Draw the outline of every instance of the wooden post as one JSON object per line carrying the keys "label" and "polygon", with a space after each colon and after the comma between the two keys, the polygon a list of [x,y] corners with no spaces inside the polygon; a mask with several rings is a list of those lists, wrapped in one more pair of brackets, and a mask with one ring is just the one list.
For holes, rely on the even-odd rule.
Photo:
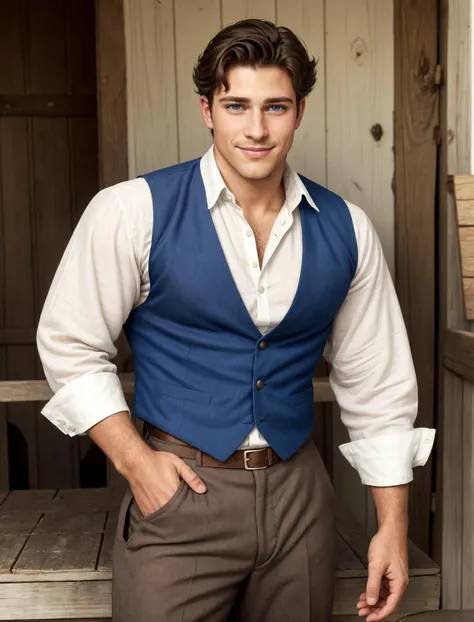
{"label": "wooden post", "polygon": [[[435,360],[435,215],[437,160],[437,144],[435,138],[435,129],[438,124],[438,88],[436,84],[438,35],[438,13],[437,0],[418,0],[411,2],[395,0],[395,225],[396,287],[408,332],[417,375],[419,391],[419,407],[416,425],[420,427],[434,427]],[[422,469],[415,470],[415,477],[410,489],[410,536],[422,550],[428,553],[431,497],[431,462]]]}
{"label": "wooden post", "polygon": [[[101,188],[127,180],[129,176],[128,165],[126,79],[126,59],[123,0],[96,0],[96,47],[99,137],[99,163]],[[119,352],[116,362],[119,373],[123,371],[130,354],[129,347],[122,332],[116,345]],[[124,482],[110,463],[108,463],[107,476],[110,487],[123,486]]]}
{"label": "wooden post", "polygon": [[96,40],[99,146],[100,180],[102,188],[128,179],[126,79],[125,45],[123,0],[96,0]]}

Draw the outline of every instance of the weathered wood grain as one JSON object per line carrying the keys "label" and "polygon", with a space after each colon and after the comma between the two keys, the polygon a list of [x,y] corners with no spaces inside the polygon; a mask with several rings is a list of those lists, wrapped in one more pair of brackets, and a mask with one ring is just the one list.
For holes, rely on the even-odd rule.
{"label": "weathered wood grain", "polygon": [[18,511],[10,513],[3,513],[0,508],[0,536],[13,535],[29,535],[38,523],[42,515],[40,512]]}
{"label": "weathered wood grain", "polygon": [[96,570],[96,563],[101,542],[101,535],[97,534],[34,534],[29,537],[18,559],[13,567],[12,572],[18,574],[35,574],[76,572],[90,572]]}
{"label": "weathered wood grain", "polygon": [[36,535],[41,534],[103,534],[107,513],[104,511],[77,511],[72,508],[67,510],[46,512],[36,526],[33,533]]}
{"label": "weathered wood grain", "polygon": [[28,537],[28,535],[15,535],[9,534],[7,535],[0,535],[0,575],[10,572]]}
{"label": "weathered wood grain", "polygon": [[89,581],[81,582],[71,581],[58,583],[36,582],[25,584],[0,584],[0,620],[39,620],[43,619],[50,620],[65,617],[71,619],[79,617],[87,618],[111,618],[111,581]]}

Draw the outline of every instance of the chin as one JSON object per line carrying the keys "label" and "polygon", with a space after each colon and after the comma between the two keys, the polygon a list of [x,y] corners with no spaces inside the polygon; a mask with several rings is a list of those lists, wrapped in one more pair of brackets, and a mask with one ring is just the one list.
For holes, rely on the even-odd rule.
{"label": "chin", "polygon": [[245,166],[244,167],[240,166],[236,168],[236,169],[241,177],[246,179],[253,180],[262,180],[268,178],[273,172],[276,166],[271,166],[267,164],[261,163],[254,163],[253,165]]}

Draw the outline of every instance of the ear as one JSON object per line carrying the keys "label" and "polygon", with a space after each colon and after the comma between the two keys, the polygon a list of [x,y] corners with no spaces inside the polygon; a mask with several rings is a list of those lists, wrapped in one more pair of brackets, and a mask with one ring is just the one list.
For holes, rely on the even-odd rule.
{"label": "ear", "polygon": [[298,129],[302,121],[306,106],[306,99],[302,99],[300,102],[299,107],[298,116],[296,120],[296,129]]}
{"label": "ear", "polygon": [[200,107],[202,116],[205,124],[208,129],[212,131],[214,128],[212,118],[212,114],[208,99],[207,97],[201,95],[200,100]]}

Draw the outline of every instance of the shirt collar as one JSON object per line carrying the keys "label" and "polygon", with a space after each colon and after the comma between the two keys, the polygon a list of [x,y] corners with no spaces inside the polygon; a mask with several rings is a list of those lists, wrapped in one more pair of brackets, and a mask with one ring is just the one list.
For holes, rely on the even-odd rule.
{"label": "shirt collar", "polygon": [[[215,206],[223,193],[227,191],[234,201],[235,199],[227,188],[215,160],[213,145],[200,160],[200,168],[206,195],[207,205],[209,210]],[[289,212],[293,212],[300,203],[303,195],[312,208],[319,211],[305,185],[297,173],[287,164],[285,170],[283,180],[285,188],[286,200],[286,204]]]}

